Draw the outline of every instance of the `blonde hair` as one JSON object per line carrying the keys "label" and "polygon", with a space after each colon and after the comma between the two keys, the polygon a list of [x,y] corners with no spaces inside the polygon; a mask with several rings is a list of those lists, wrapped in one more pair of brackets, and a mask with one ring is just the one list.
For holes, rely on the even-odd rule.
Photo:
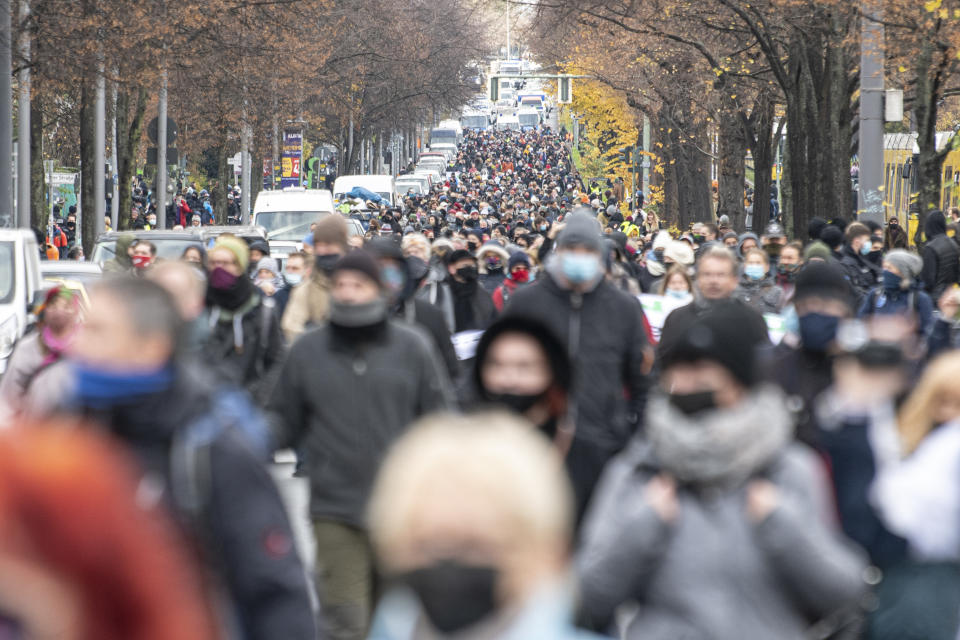
{"label": "blonde hair", "polygon": [[522,419],[503,412],[486,412],[467,416],[440,414],[422,420],[397,442],[381,467],[368,508],[371,539],[388,567],[394,550],[401,547],[423,510],[440,506],[451,495],[457,496],[458,505],[473,504],[496,508],[511,528],[511,537],[522,545],[566,545],[570,538],[573,515],[572,491],[561,458],[546,439]]}
{"label": "blonde hair", "polygon": [[901,408],[898,418],[898,427],[904,453],[909,455],[932,429],[935,423],[935,414],[937,407],[947,394],[960,394],[960,390],[955,386],[960,378],[960,352],[954,351],[937,357],[928,365],[919,381]]}
{"label": "blonde hair", "polygon": [[430,262],[431,249],[430,244],[426,236],[420,233],[412,233],[404,236],[401,242],[401,249],[404,255],[408,256],[412,255],[426,262]]}

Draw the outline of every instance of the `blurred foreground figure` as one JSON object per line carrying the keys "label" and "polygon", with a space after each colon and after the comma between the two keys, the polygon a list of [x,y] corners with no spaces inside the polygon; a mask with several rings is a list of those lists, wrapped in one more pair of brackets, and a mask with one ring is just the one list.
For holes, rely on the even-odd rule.
{"label": "blurred foreground figure", "polygon": [[573,513],[572,493],[559,455],[528,424],[504,413],[487,413],[470,417],[438,416],[423,421],[398,443],[381,468],[370,505],[371,536],[383,571],[392,587],[380,605],[371,640],[432,640],[446,638],[469,638],[473,640],[574,640],[594,637],[571,627],[573,592],[568,576],[568,559]]}
{"label": "blurred foreground figure", "polygon": [[675,640],[679,638],[801,639],[811,624],[853,605],[865,587],[861,575],[866,562],[840,539],[829,523],[831,507],[824,468],[812,451],[794,442],[792,418],[786,408],[784,395],[777,388],[762,384],[752,354],[761,337],[748,335],[750,310],[735,302],[718,303],[694,321],[684,337],[679,337],[664,355],[660,392],[648,405],[645,438],[637,439],[606,468],[587,518],[578,562],[586,614],[592,623],[606,629],[621,603],[636,602],[640,607],[622,636],[631,640]]}
{"label": "blurred foreground figure", "polygon": [[207,601],[202,593],[200,574],[190,563],[173,526],[156,511],[148,511],[138,504],[136,473],[123,455],[91,432],[66,429],[56,425],[25,425],[0,434],[0,639],[112,640],[216,639]]}
{"label": "blurred foreground figure", "polygon": [[177,516],[211,574],[211,587],[223,604],[222,619],[228,638],[259,639],[313,639],[316,635],[306,576],[295,550],[290,525],[275,484],[263,464],[267,426],[242,392],[218,386],[211,375],[183,355],[184,319],[170,294],[157,283],[145,279],[115,278],[98,283],[91,291],[89,312],[72,350],[73,413],[109,430],[129,447],[142,465],[144,494],[166,505]]}

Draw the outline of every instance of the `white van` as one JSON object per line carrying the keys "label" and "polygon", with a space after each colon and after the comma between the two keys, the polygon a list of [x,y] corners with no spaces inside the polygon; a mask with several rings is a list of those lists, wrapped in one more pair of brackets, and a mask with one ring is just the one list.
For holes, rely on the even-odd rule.
{"label": "white van", "polygon": [[496,125],[496,129],[500,131],[521,131],[521,125],[517,116],[511,116],[505,115],[498,118]]}
{"label": "white van", "polygon": [[541,123],[541,114],[535,109],[520,109],[517,114],[516,117],[519,122],[522,131],[535,130]]}
{"label": "white van", "polygon": [[309,231],[310,225],[323,215],[333,213],[335,209],[331,192],[323,189],[308,189],[301,187],[290,187],[280,190],[266,190],[259,192],[254,207],[254,225],[266,228],[268,241],[301,241]]}
{"label": "white van", "polygon": [[42,283],[40,269],[39,252],[35,236],[29,229],[0,229],[0,376],[5,371],[10,357],[17,341],[33,322],[32,312],[35,306],[42,301]]}
{"label": "white van", "polygon": [[377,194],[382,198],[388,201],[390,207],[394,206],[396,202],[394,178],[390,175],[349,175],[339,177],[335,180],[333,191],[334,204],[338,204],[343,200],[345,195],[356,187],[360,187]]}

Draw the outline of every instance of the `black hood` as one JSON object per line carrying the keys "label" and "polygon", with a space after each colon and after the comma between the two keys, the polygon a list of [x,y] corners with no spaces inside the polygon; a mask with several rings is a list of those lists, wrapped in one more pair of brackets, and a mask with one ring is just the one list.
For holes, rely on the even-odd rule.
{"label": "black hood", "polygon": [[946,234],[946,220],[944,215],[941,211],[937,210],[928,214],[926,220],[924,229],[927,241],[931,240],[937,236]]}

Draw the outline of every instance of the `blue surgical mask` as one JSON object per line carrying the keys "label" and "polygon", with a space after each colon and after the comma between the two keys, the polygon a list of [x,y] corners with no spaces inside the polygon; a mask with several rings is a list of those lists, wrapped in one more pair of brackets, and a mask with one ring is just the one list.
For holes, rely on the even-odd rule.
{"label": "blue surgical mask", "polygon": [[600,264],[598,258],[592,254],[566,253],[561,256],[561,266],[564,277],[571,283],[575,285],[586,283],[596,279],[600,271]]}
{"label": "blue surgical mask", "polygon": [[672,298],[680,300],[688,300],[692,299],[692,295],[689,291],[683,290],[667,289],[665,292],[666,296]]}
{"label": "blue surgical mask", "polygon": [[287,283],[291,286],[296,286],[302,282],[303,276],[301,273],[293,274],[285,272],[284,277]]}
{"label": "blue surgical mask", "polygon": [[744,274],[750,279],[755,281],[763,279],[765,275],[765,270],[763,266],[754,264],[749,264],[744,266]]}
{"label": "blue surgical mask", "polygon": [[795,335],[799,335],[799,319],[794,306],[791,304],[786,307],[782,312],[783,324],[785,332]]}
{"label": "blue surgical mask", "polygon": [[882,277],[882,285],[884,290],[888,292],[896,292],[901,290],[903,277],[888,270],[883,270]]}
{"label": "blue surgical mask", "polygon": [[405,275],[398,267],[392,266],[385,266],[381,272],[381,276],[388,290],[394,293],[397,293],[403,289],[405,282]]}
{"label": "blue surgical mask", "polygon": [[173,369],[169,365],[153,371],[110,371],[77,362],[71,364],[74,381],[74,399],[78,406],[96,409],[107,409],[122,403],[134,402],[137,398],[161,392],[169,388],[173,381]]}
{"label": "blue surgical mask", "polygon": [[868,241],[862,245],[860,249],[860,253],[862,256],[866,256],[870,254],[872,250],[872,244]]}
{"label": "blue surgical mask", "polygon": [[799,333],[802,344],[807,350],[824,353],[836,338],[840,317],[817,313],[809,313],[799,317]]}

